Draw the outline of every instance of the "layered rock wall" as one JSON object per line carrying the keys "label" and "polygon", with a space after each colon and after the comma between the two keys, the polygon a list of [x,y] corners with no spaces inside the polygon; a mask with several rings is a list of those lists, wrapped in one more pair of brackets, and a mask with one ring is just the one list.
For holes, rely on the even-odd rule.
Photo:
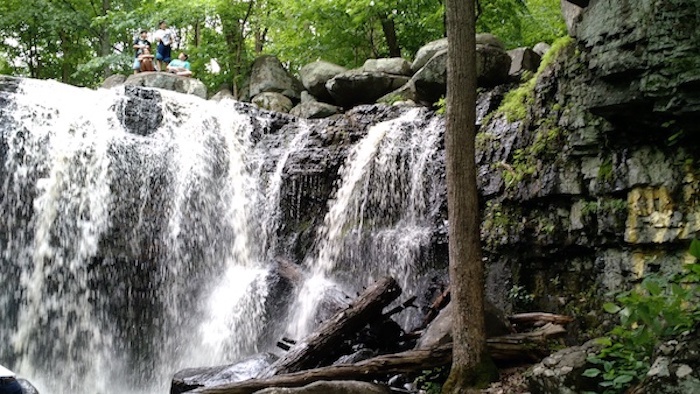
{"label": "layered rock wall", "polygon": [[537,306],[578,316],[583,330],[597,327],[596,306],[610,291],[621,290],[648,271],[675,270],[687,259],[688,242],[700,229],[698,145],[700,80],[700,36],[694,26],[699,23],[700,5],[693,1],[646,0],[637,2],[600,0],[591,2],[574,28],[577,39],[561,45],[548,66],[541,69],[530,89],[523,88],[520,98],[506,98],[510,105],[522,105],[521,117],[503,113],[492,115],[477,138],[479,169],[484,208],[482,234],[490,268],[490,296],[506,308]]}

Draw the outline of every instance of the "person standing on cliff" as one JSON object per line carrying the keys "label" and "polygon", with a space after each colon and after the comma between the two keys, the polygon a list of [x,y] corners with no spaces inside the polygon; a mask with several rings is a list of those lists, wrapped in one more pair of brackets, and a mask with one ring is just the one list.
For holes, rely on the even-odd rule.
{"label": "person standing on cliff", "polygon": [[10,370],[1,365],[0,366],[0,394],[22,394],[23,392],[22,388],[16,378],[16,374]]}
{"label": "person standing on cliff", "polygon": [[161,20],[158,25],[158,30],[154,33],[154,38],[158,45],[155,57],[157,64],[157,71],[165,70],[165,67],[171,62],[171,45],[176,39],[175,33],[169,28],[165,20]]}

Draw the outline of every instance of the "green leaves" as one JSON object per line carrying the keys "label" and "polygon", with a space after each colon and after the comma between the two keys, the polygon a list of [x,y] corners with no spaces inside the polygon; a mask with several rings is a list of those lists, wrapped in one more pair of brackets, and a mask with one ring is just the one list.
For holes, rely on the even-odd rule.
{"label": "green leaves", "polygon": [[[667,277],[657,274],[647,275],[635,289],[619,293],[615,298],[617,303],[608,302],[603,305],[605,312],[615,315],[619,318],[619,324],[610,331],[610,336],[599,338],[596,342],[603,347],[598,354],[588,358],[588,362],[596,366],[583,371],[584,377],[598,380],[604,394],[620,393],[632,383],[643,378],[650,367],[651,357],[654,347],[657,343],[692,327],[700,321],[699,294],[700,280],[700,262],[685,265],[683,273]],[[700,255],[700,243],[696,240],[692,241],[689,253],[694,256]]]}

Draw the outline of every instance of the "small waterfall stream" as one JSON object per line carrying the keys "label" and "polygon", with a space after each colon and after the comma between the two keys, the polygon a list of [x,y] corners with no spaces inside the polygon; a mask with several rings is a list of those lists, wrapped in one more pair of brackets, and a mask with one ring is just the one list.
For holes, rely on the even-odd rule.
{"label": "small waterfall stream", "polygon": [[229,363],[242,357],[272,348],[268,332],[307,333],[325,293],[320,286],[352,293],[383,275],[394,275],[406,290],[422,270],[440,206],[441,122],[424,110],[412,109],[371,127],[349,152],[323,222],[302,266],[308,278],[295,294],[288,317],[272,315],[269,302],[280,295],[271,287],[275,257],[288,254],[289,241],[280,238],[285,227],[282,200],[289,159],[304,152],[311,139],[325,136],[317,123],[289,119],[278,135],[271,134],[273,118],[229,100],[211,102],[166,91],[156,91],[156,100],[147,100],[154,91],[142,89],[133,94],[121,89],[92,91],[44,81],[22,80],[13,84],[0,80],[0,165],[0,284],[0,306],[6,313],[0,324],[0,362],[33,382],[45,394],[90,393],[144,394],[168,391],[171,375],[181,368]]}

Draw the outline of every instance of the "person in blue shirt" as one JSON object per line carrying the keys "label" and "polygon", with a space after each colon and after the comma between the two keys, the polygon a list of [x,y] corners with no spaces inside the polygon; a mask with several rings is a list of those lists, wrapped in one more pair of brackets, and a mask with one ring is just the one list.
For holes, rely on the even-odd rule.
{"label": "person in blue shirt", "polygon": [[18,381],[17,381],[15,373],[4,367],[0,364],[0,394],[22,394],[23,392],[22,388]]}
{"label": "person in blue shirt", "polygon": [[181,52],[178,57],[178,59],[175,59],[170,62],[167,67],[167,71],[173,73],[180,76],[184,76],[188,77],[192,75],[190,68],[190,64],[188,60],[188,55],[183,52]]}

